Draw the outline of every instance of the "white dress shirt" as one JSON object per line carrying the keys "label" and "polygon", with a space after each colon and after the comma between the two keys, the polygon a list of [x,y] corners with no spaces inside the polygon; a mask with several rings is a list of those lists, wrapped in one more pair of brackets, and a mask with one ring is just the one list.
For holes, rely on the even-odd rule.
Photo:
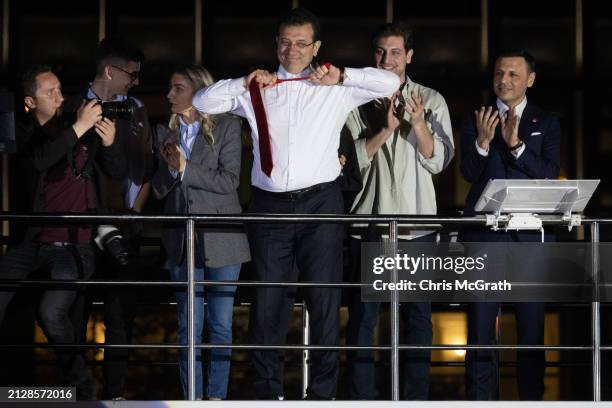
{"label": "white dress shirt", "polygon": [[[200,111],[210,114],[217,114],[230,111],[247,119],[252,131],[254,161],[252,171],[252,185],[271,192],[284,192],[306,188],[320,183],[333,181],[340,175],[341,167],[338,158],[340,133],[349,113],[356,107],[373,99],[390,96],[399,86],[399,78],[393,73],[373,68],[355,69],[346,67],[344,86],[320,86],[306,80],[284,82],[262,92],[267,117],[272,150],[273,168],[270,178],[261,170],[257,126],[249,91],[244,85],[244,78],[222,80],[198,92],[193,98],[193,106]],[[281,65],[277,74],[279,79],[310,76],[310,68],[298,74],[288,73]]]}
{"label": "white dress shirt", "polygon": [[[500,118],[506,116],[510,108],[505,104],[498,98],[496,102],[496,105],[498,109],[498,113]],[[522,116],[522,114],[527,104],[527,98],[525,97],[520,104],[516,106],[515,110],[519,123]],[[526,147],[524,143],[521,147],[514,151],[509,152],[517,159],[521,156],[524,151]],[[479,146],[477,140],[475,143],[477,151],[481,156],[488,157],[488,150],[483,149]]]}

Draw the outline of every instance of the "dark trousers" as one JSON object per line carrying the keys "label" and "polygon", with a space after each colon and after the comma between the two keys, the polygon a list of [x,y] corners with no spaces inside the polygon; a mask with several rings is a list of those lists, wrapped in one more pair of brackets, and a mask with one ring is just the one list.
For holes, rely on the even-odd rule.
{"label": "dark trousers", "polygon": [[[472,232],[462,233],[462,241],[468,243],[479,243],[468,250],[477,253],[486,253],[489,245],[501,246],[509,242],[505,258],[488,260],[488,267],[493,268],[498,272],[508,270],[522,270],[526,273],[538,274],[537,265],[533,263],[541,237],[538,232],[520,232],[484,231]],[[495,372],[494,351],[484,351],[468,350],[466,354],[466,397],[472,400],[487,400],[491,398]],[[517,355],[517,377],[519,396],[521,400],[541,400],[544,393],[545,351],[519,351]],[[513,303],[517,324],[517,337],[519,345],[544,345],[544,331],[545,303],[535,302]],[[468,344],[495,344],[495,325],[499,304],[494,302],[469,303],[468,312]],[[547,233],[545,242],[555,241],[555,236]],[[533,242],[533,246],[529,245],[513,246],[513,243],[528,243]]]}
{"label": "dark trousers", "polygon": [[[340,282],[342,278],[342,249],[343,227],[339,224],[249,224],[249,234],[255,279],[263,281],[323,281]],[[285,344],[293,300],[290,288],[272,287],[258,287],[255,291],[255,297],[250,316],[250,342],[260,344]],[[343,213],[343,202],[338,184],[333,183],[324,190],[305,194],[298,198],[280,198],[255,188],[249,211],[253,213],[338,214]],[[303,291],[310,317],[312,344],[337,345],[339,341],[339,314],[341,291],[335,288],[309,288]],[[257,398],[275,398],[283,395],[283,355],[278,351],[256,351],[251,354],[256,376],[254,385]],[[336,393],[339,365],[339,352],[323,351],[311,352],[311,375],[309,381],[308,396],[312,398],[334,398]]]}
{"label": "dark trousers", "polygon": [[[90,279],[94,269],[93,252],[91,246],[85,245],[60,247],[32,242],[27,242],[9,250],[3,259],[0,268],[0,278],[25,279],[34,271],[41,268],[46,268],[52,280],[63,280]],[[40,324],[46,336],[51,343],[67,344],[76,342],[80,328],[73,325],[70,315],[80,289],[73,287],[54,287],[44,292],[41,298],[38,311]],[[80,384],[91,381],[84,359],[78,350],[66,348],[57,348],[55,352],[57,356],[63,379],[64,384],[77,386],[77,392]],[[13,297],[14,291],[4,290],[0,294],[0,307],[4,315],[5,308]],[[86,399],[95,399],[96,395],[84,395],[79,396]]]}
{"label": "dark trousers", "polygon": [[[132,340],[132,330],[137,296],[134,292],[133,287],[109,286],[101,290],[93,289],[82,295],[77,300],[73,314],[73,322],[84,329],[80,334],[82,343],[86,341],[86,327],[91,311],[91,302],[97,299],[103,299],[104,306],[105,344],[130,344]],[[110,400],[124,395],[127,375],[128,374],[129,348],[107,348],[104,352],[103,374],[104,382],[103,398]],[[95,278],[105,280],[138,280],[136,269],[136,260],[139,249],[139,237],[133,237],[126,242],[130,261],[127,266],[121,266],[105,251],[99,254]]]}
{"label": "dark trousers", "polygon": [[[104,295],[104,306],[105,340],[108,344],[130,344],[132,340],[132,327],[136,296],[130,287],[111,287]],[[128,367],[129,349],[111,348],[105,350],[103,370],[104,382],[104,396],[109,399],[124,396]],[[133,263],[126,267],[114,267],[103,261],[109,269],[103,279],[131,279],[129,270]]]}
{"label": "dark trousers", "polygon": [[[39,245],[31,242],[27,242],[14,247],[10,247],[2,259],[0,266],[0,280],[23,280],[28,278],[38,267],[37,257]],[[14,296],[18,287],[17,285],[13,286],[3,285],[0,288],[0,328],[1,328],[7,308]]]}
{"label": "dark trousers", "polygon": [[[373,344],[374,331],[377,324],[380,306],[380,302],[361,302],[361,290],[350,290],[348,310],[349,316],[347,327],[347,345],[369,346]],[[411,350],[402,352],[402,398],[408,400],[428,400],[429,384],[430,351],[426,350]],[[371,400],[376,399],[377,393],[374,358],[374,352],[367,350],[361,350],[347,353],[349,378],[348,385],[349,398],[357,400]],[[431,318],[431,302],[412,302],[399,304],[405,332],[404,343],[414,345],[431,345],[433,334]],[[354,281],[360,281],[361,239],[350,238],[351,266]],[[436,242],[436,234],[431,234],[426,236],[415,239],[409,242]]]}
{"label": "dark trousers", "polygon": [[[493,358],[493,351],[482,351],[468,350],[466,357],[466,387],[467,398],[473,400],[490,400],[495,369]],[[542,400],[544,389],[545,355],[544,351],[518,351],[517,356],[517,379],[520,400]],[[545,303],[515,303],[514,306],[518,329],[518,345],[544,345],[544,325]],[[488,303],[474,303],[469,305],[468,322],[468,344],[494,344],[495,325],[499,304],[494,302]]]}

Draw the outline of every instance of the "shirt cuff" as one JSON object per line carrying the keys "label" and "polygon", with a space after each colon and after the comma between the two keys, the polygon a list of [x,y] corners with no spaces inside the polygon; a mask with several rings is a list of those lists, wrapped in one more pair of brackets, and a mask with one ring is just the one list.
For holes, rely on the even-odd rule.
{"label": "shirt cuff", "polygon": [[434,147],[431,158],[427,158],[417,149],[417,154],[419,163],[426,169],[431,173],[436,174],[440,172],[444,167],[444,145],[439,139],[434,137]]}
{"label": "shirt cuff", "polygon": [[523,143],[521,147],[514,151],[511,151],[511,154],[518,160],[519,158],[523,153],[525,151],[526,147],[525,143]]}
{"label": "shirt cuff", "polygon": [[482,149],[478,144],[476,140],[475,142],[475,146],[478,153],[480,155],[484,157],[487,157],[489,152],[488,150]]}
{"label": "shirt cuff", "polygon": [[365,138],[355,140],[355,147],[358,164],[360,169],[366,168],[371,165],[372,158],[369,158],[367,152],[366,143],[367,143]]}
{"label": "shirt cuff", "polygon": [[365,73],[361,69],[350,68],[346,67],[344,73],[344,78],[343,85],[347,85],[349,86],[353,85],[357,85],[364,82],[365,78]]}

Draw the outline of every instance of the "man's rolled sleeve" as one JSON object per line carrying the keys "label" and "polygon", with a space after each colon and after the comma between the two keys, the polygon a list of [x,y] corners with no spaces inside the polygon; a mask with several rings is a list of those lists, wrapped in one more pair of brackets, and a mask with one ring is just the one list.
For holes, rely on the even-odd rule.
{"label": "man's rolled sleeve", "polygon": [[433,174],[437,174],[441,172],[445,166],[445,145],[438,138],[434,137],[434,147],[432,156],[429,158],[425,158],[417,148],[418,159],[420,164],[429,172]]}
{"label": "man's rolled sleeve", "polygon": [[355,147],[358,164],[360,169],[368,168],[371,164],[372,158],[368,157],[366,145],[367,141],[365,138],[355,140]]}

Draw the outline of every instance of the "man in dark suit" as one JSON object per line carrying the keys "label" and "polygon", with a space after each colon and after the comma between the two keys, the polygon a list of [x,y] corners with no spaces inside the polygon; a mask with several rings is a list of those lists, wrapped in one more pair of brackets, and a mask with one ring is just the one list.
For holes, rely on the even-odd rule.
{"label": "man in dark suit", "polygon": [[[493,106],[482,107],[464,122],[461,133],[461,172],[471,186],[466,202],[465,215],[473,215],[475,204],[490,179],[553,179],[558,177],[560,164],[560,127],[558,119],[527,101],[526,92],[534,83],[536,75],[534,58],[524,51],[502,53],[496,60],[493,78],[493,86],[497,99]],[[543,396],[545,360],[543,351],[524,351],[517,354],[517,370],[519,397],[525,400],[539,400]],[[493,374],[492,352],[469,350],[466,357],[467,395],[469,399],[482,400],[490,397]],[[544,303],[525,302],[514,304],[517,321],[519,344],[530,345],[544,344]],[[495,321],[499,305],[495,302],[472,303],[469,308],[468,344],[491,344],[494,337]],[[540,242],[540,233],[528,232],[499,232],[468,229],[460,234],[463,242]]]}

